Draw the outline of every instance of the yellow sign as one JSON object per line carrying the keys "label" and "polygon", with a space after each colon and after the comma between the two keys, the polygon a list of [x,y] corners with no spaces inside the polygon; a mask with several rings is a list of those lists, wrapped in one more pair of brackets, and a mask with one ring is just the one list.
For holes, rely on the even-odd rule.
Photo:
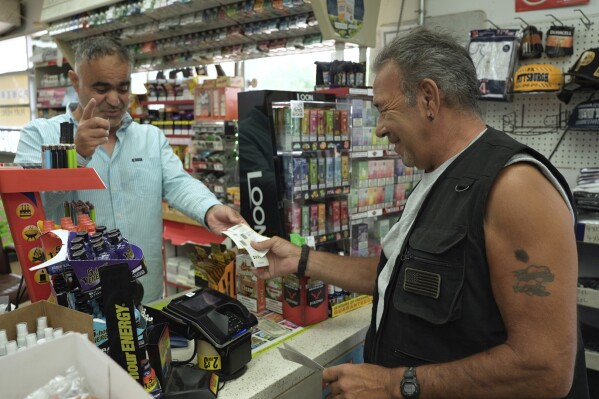
{"label": "yellow sign", "polygon": [[40,232],[36,225],[28,225],[23,229],[22,234],[23,239],[27,241],[34,241],[40,237]]}
{"label": "yellow sign", "polygon": [[41,263],[45,260],[44,257],[43,251],[41,247],[34,247],[29,250],[28,254],[28,258],[32,264],[37,264]]}
{"label": "yellow sign", "polygon": [[17,206],[16,211],[17,216],[21,219],[28,219],[34,216],[35,212],[35,206],[34,206],[30,203],[22,203]]}
{"label": "yellow sign", "polygon": [[48,272],[44,269],[40,269],[35,272],[34,279],[36,283],[41,284],[45,284],[49,283],[50,279]]}
{"label": "yellow sign", "polygon": [[221,363],[220,356],[203,356],[199,355],[197,356],[198,360],[198,366],[200,369],[207,370],[220,370],[221,368]]}

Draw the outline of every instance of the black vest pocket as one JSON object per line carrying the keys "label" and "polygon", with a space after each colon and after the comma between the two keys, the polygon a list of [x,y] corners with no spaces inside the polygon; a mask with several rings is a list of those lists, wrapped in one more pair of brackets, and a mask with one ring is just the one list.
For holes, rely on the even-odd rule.
{"label": "black vest pocket", "polygon": [[465,272],[465,239],[467,235],[467,230],[465,226],[435,227],[418,227],[410,236],[406,252],[399,259],[401,267],[393,295],[393,306],[399,311],[422,319],[436,325],[441,325],[457,319],[461,316],[461,294]]}

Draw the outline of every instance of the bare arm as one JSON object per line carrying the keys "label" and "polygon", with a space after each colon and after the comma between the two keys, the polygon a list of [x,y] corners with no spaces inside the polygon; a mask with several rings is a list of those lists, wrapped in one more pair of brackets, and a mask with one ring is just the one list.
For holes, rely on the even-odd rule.
{"label": "bare arm", "polygon": [[[576,348],[576,300],[577,256],[572,219],[561,196],[533,165],[517,164],[505,169],[497,179],[488,201],[485,224],[486,244],[493,292],[505,324],[508,337],[506,343],[469,357],[449,363],[418,367],[417,374],[421,389],[420,398],[562,398],[568,393],[572,382]],[[367,397],[402,397],[398,388],[405,368],[387,369],[370,365],[343,365],[324,370],[323,379],[330,382],[336,393],[360,392],[361,387],[376,386],[380,396],[373,394]]]}
{"label": "bare arm", "polygon": [[[374,291],[378,259],[374,257],[360,257],[340,256],[329,253],[311,250],[309,256],[305,275],[332,284],[339,286],[349,291],[372,295]],[[269,264],[269,269],[256,269],[255,274],[261,278],[269,278],[297,272],[301,249],[295,245],[279,237],[274,237],[267,241],[252,243],[253,248],[261,250],[270,249],[268,254]]]}

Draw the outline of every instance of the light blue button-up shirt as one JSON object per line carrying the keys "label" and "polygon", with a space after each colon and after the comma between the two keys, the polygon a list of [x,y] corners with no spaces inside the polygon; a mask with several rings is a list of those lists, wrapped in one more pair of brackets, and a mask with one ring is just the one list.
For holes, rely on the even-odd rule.
{"label": "light blue button-up shirt", "polygon": [[[212,206],[220,203],[207,187],[185,171],[180,160],[174,153],[162,131],[152,125],[138,124],[127,113],[117,133],[117,140],[111,157],[102,147],[98,147],[92,157],[87,159],[78,155],[78,163],[95,169],[106,186],[107,190],[84,190],[65,192],[45,192],[42,196],[46,218],[58,222],[64,215],[64,201],[80,200],[92,202],[96,210],[97,225],[105,225],[108,229],[119,228],[124,238],[143,249],[148,274],[140,278],[144,288],[144,303],[161,298],[163,291],[162,222],[162,198],[172,206],[203,224],[206,211]],[[78,104],[69,104],[66,114],[47,119],[35,119],[22,129],[15,162],[41,162],[41,145],[46,144],[59,144],[61,122],[73,122],[76,135],[77,123],[71,111]]]}

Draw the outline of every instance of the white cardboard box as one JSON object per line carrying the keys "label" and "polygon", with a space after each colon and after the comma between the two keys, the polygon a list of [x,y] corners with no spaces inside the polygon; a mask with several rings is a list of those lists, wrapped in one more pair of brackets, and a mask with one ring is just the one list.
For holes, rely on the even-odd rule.
{"label": "white cardboard box", "polygon": [[83,335],[78,333],[69,333],[55,340],[0,358],[0,378],[1,396],[5,399],[20,399],[45,385],[53,378],[58,375],[64,375],[67,369],[72,366],[76,367],[79,373],[83,377],[92,394],[97,398],[126,399],[146,398],[151,397],[130,375],[108,356],[100,350]]}

